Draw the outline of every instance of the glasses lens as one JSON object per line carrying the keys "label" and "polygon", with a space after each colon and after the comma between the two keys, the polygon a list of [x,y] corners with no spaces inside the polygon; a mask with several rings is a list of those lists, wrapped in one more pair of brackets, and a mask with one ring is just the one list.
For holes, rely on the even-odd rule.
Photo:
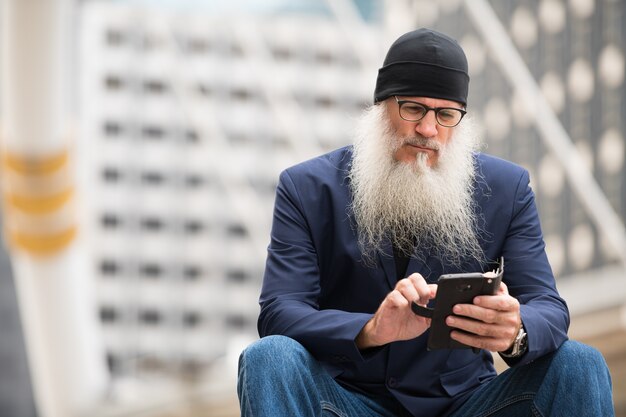
{"label": "glasses lens", "polygon": [[440,108],[436,109],[427,107],[419,103],[408,101],[400,102],[400,115],[402,119],[415,122],[419,121],[423,118],[429,110],[435,110],[437,122],[441,125],[447,127],[454,127],[460,122],[464,114],[460,109],[450,108]]}
{"label": "glasses lens", "polygon": [[418,103],[404,102],[400,107],[400,116],[404,119],[408,121],[419,121],[425,116],[426,112],[426,108]]}
{"label": "glasses lens", "polygon": [[437,120],[442,126],[451,127],[456,126],[460,121],[463,115],[462,111],[452,108],[444,108],[439,110],[437,113]]}

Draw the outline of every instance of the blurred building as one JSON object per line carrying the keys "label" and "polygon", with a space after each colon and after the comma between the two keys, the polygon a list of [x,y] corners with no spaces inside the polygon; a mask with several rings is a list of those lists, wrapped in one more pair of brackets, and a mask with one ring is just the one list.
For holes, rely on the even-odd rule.
{"label": "blurred building", "polygon": [[[436,28],[458,39],[468,54],[471,76],[469,112],[482,125],[487,151],[528,167],[537,198],[550,259],[573,315],[572,336],[600,348],[607,358],[614,380],[618,415],[626,416],[626,278],[617,253],[588,207],[580,202],[577,188],[528,115],[518,91],[488,48],[484,33],[460,0],[322,1],[234,2],[230,5],[217,2],[117,1],[80,1],[77,32],[80,138],[77,144],[82,209],[93,275],[98,287],[98,310],[112,385],[98,412],[105,416],[124,416],[131,410],[142,415],[187,415],[185,409],[209,409],[208,415],[239,415],[234,402],[237,354],[256,335],[257,302],[269,232],[276,181],[281,170],[297,162],[349,143],[353,118],[371,102],[377,70],[390,42],[403,32],[422,26]],[[624,49],[626,34],[622,29],[626,6],[617,1],[570,0],[490,1],[527,66],[585,162],[579,169],[589,169],[623,223],[626,213]]]}
{"label": "blurred building", "polygon": [[[113,381],[112,392],[118,393],[117,382],[171,388],[166,379],[191,379],[201,386],[216,365],[257,337],[258,296],[271,220],[275,185],[281,169],[349,142],[350,122],[371,99],[379,55],[359,54],[349,35],[359,35],[379,46],[378,28],[364,25],[349,34],[319,2],[304,2],[298,7],[194,13],[169,8],[94,1],[81,4],[79,38],[81,140],[79,154],[84,210],[94,275],[98,283],[99,313],[106,346],[106,358]],[[235,368],[231,366],[222,380],[233,396]]]}

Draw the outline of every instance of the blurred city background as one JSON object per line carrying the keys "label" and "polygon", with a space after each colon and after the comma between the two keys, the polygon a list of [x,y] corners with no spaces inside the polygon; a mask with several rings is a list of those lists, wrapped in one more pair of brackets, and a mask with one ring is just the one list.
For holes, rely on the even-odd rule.
{"label": "blurred city background", "polygon": [[549,255],[559,288],[572,310],[571,337],[601,349],[612,372],[617,416],[626,417],[626,250],[625,87],[626,5],[618,0],[229,0],[2,0],[0,34],[0,106],[4,241],[0,257],[0,417],[237,416],[236,365],[239,352],[256,337],[257,300],[262,277],[276,182],[282,168],[349,143],[354,119],[372,100],[375,79],[387,48],[398,35],[418,27],[432,27],[458,39],[468,55],[471,75],[469,113],[480,124],[486,152],[520,163],[531,172]]}

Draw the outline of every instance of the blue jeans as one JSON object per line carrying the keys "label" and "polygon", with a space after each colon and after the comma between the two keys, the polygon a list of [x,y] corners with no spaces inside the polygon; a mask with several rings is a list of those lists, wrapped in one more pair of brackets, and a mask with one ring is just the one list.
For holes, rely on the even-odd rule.
{"label": "blue jeans", "polygon": [[[319,416],[362,417],[403,417],[412,415],[393,398],[368,396],[347,389],[336,382],[304,347],[292,339],[282,336],[270,336],[255,342],[242,353],[239,361],[238,392],[242,417],[259,417],[263,416],[280,417]],[[453,413],[450,417],[516,417],[520,416],[551,417],[609,417],[614,416],[611,381],[607,366],[599,352],[592,348],[569,340],[556,352],[539,359],[527,365],[509,369],[476,390],[462,406]]]}

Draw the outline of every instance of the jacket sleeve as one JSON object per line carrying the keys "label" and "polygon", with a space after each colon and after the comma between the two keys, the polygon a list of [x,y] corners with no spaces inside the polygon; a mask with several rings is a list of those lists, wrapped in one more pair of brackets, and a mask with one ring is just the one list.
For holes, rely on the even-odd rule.
{"label": "jacket sleeve", "polygon": [[557,349],[567,338],[567,332],[569,325],[569,313],[566,303],[558,294],[553,274],[548,261],[533,192],[529,185],[528,172],[524,170],[517,185],[510,222],[504,242],[503,253],[505,264],[504,282],[507,284],[510,294],[518,299],[521,305],[521,317],[528,336],[528,352],[519,359],[505,359],[509,365],[525,364]]}
{"label": "jacket sleeve", "polygon": [[354,341],[359,332],[372,315],[329,309],[320,310],[318,302],[321,288],[320,282],[321,278],[317,250],[314,243],[311,221],[311,216],[306,213],[317,208],[303,206],[302,200],[289,172],[285,171],[281,175],[277,189],[269,247],[260,300],[261,309],[258,321],[258,330],[261,337],[276,334],[288,336],[298,341],[320,360],[332,362],[360,361],[364,360]]}

